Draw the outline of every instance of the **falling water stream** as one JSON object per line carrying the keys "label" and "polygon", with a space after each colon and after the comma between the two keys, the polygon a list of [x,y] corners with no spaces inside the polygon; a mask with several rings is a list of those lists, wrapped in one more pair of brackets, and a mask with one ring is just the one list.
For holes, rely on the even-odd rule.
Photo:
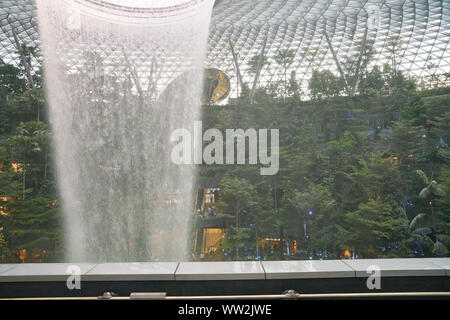
{"label": "falling water stream", "polygon": [[64,217],[67,261],[167,261],[184,260],[188,258],[190,227],[189,221],[192,215],[195,177],[195,166],[176,166],[171,161],[170,156],[173,145],[170,141],[172,130],[179,128],[192,129],[194,121],[201,119],[201,80],[213,0],[157,1],[159,7],[131,6],[133,0],[122,1],[80,0],[37,0],[41,45],[44,52],[46,85],[53,134],[55,161]]}

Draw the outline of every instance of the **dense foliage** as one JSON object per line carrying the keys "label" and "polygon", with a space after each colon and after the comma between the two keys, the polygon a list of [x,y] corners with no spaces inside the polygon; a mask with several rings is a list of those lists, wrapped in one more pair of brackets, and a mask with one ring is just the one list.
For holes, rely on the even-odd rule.
{"label": "dense foliage", "polygon": [[[204,105],[204,128],[229,128],[275,128],[280,130],[280,172],[273,176],[261,176],[257,165],[200,166],[200,179],[219,181],[216,187],[220,187],[220,210],[232,222],[228,225],[226,246],[234,259],[255,259],[261,238],[278,238],[277,246],[266,245],[269,250],[258,254],[265,259],[326,259],[352,256],[361,258],[378,257],[410,257],[449,256],[450,176],[449,126],[450,122],[450,88],[443,86],[418,90],[415,82],[408,79],[392,65],[376,66],[369,70],[366,62],[361,63],[362,71],[348,70],[346,79],[327,70],[314,70],[307,89],[301,87],[295,80],[295,70],[290,70],[293,56],[290,51],[280,51],[275,60],[282,70],[281,81],[265,87],[255,84],[256,92],[250,93],[251,85],[242,86],[239,98],[229,100],[229,105]],[[18,68],[0,61],[0,254],[3,262],[36,261],[57,261],[61,250],[61,213],[55,187],[54,169],[51,160],[51,132],[47,118],[40,70],[28,75],[24,66]],[[248,72],[257,74],[258,65],[267,65],[266,59],[253,58]],[[30,61],[36,57],[33,48],[23,47],[21,54]],[[287,243],[296,243],[296,252],[287,252]]]}
{"label": "dense foliage", "polygon": [[[50,132],[46,116],[40,69],[36,71],[28,77],[24,67],[18,68],[0,61],[0,254],[4,261],[10,262],[33,261],[39,262],[56,260],[60,246],[60,217],[51,162],[50,145]],[[23,46],[20,53],[29,58],[24,61],[35,59],[33,49]]]}
{"label": "dense foliage", "polygon": [[[449,206],[449,176],[450,152],[448,148],[450,115],[450,89],[444,85],[417,88],[417,83],[404,76],[395,65],[374,66],[370,72],[364,63],[359,80],[345,79],[356,86],[351,90],[345,87],[343,78],[326,69],[313,71],[307,91],[311,100],[300,101],[299,86],[289,86],[285,76],[289,72],[284,69],[283,81],[263,87],[259,86],[250,101],[247,85],[239,96],[227,105],[205,107],[204,127],[229,128],[276,128],[280,130],[280,172],[275,176],[261,176],[256,166],[202,166],[201,177],[206,180],[220,181],[221,194],[220,203],[224,213],[236,220],[229,225],[226,247],[235,252],[234,259],[286,259],[320,259],[350,257],[368,258],[385,257],[415,257],[448,256],[450,216]],[[255,250],[259,235],[259,244],[262,238],[275,240],[265,252]],[[280,66],[288,67],[282,58],[290,55],[281,51],[278,58]],[[296,253],[290,252],[287,246],[296,242]],[[251,60],[250,70],[254,73],[256,58]]]}

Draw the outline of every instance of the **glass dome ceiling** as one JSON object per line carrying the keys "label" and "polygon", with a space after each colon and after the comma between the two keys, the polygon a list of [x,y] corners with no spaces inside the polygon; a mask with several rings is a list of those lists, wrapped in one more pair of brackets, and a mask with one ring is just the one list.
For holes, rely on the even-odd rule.
{"label": "glass dome ceiling", "polygon": [[[328,69],[338,72],[333,54],[341,61],[358,53],[363,43],[373,42],[376,52],[374,64],[380,65],[389,60],[390,55],[387,45],[391,37],[399,37],[402,48],[398,63],[401,69],[411,76],[417,78],[450,72],[450,52],[448,48],[450,36],[450,0],[288,0],[217,0],[213,12],[208,44],[207,65],[224,71],[230,78],[232,90],[231,96],[236,95],[237,80],[235,63],[233,58],[232,47],[244,82],[251,83],[254,76],[249,70],[249,62],[254,56],[259,55],[263,49],[268,62],[261,70],[260,85],[282,79],[283,68],[273,59],[280,50],[292,50],[295,56],[289,69],[296,71],[297,80],[302,81],[309,79],[313,69]],[[18,64],[17,43],[39,46],[39,39],[37,31],[36,9],[33,0],[2,0],[0,4],[0,58],[9,63]]]}

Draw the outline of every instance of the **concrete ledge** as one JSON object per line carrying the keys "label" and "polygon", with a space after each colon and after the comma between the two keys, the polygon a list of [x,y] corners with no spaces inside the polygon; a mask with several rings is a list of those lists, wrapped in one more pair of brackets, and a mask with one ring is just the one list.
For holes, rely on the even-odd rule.
{"label": "concrete ledge", "polygon": [[71,266],[78,266],[80,269],[81,279],[91,269],[96,265],[93,263],[77,263],[79,264],[71,263],[31,263],[27,264],[19,264],[11,265],[2,272],[0,268],[0,282],[23,282],[46,281],[67,281],[68,276],[72,274],[69,268]]}
{"label": "concrete ledge", "polygon": [[341,260],[350,267],[356,271],[356,277],[368,277],[370,273],[367,273],[368,268],[372,266],[378,267],[381,272],[381,277],[395,277],[438,276],[446,276],[446,272],[445,268],[440,266],[436,263],[431,263],[428,259],[414,258],[408,258],[404,259],[371,259],[349,260]]}
{"label": "concrete ledge", "polygon": [[0,264],[0,274],[7,271],[8,270],[12,268],[17,266],[17,264]]}
{"label": "concrete ledge", "polygon": [[340,260],[325,260],[321,261],[315,260],[309,261],[263,261],[262,264],[266,274],[266,279],[300,279],[323,278],[351,278],[355,277],[355,271]]}
{"label": "concrete ledge", "polygon": [[169,262],[165,263],[153,262],[137,262],[133,263],[100,263],[96,265],[84,275],[83,279],[87,281],[108,281],[112,280],[117,281],[146,281],[150,280],[155,281],[171,281],[175,280],[175,274],[178,264],[177,262]]}
{"label": "concrete ledge", "polygon": [[[448,272],[449,259],[431,259],[384,259],[362,260],[288,261],[209,262],[129,263],[86,263],[16,264],[0,265],[0,298],[79,297],[97,297],[106,292],[113,292],[120,296],[128,296],[134,292],[165,292],[169,296],[193,296],[281,294],[290,289],[306,294],[329,293],[375,293],[367,287],[367,266],[377,265],[381,271],[381,288],[375,292],[450,292],[450,278]],[[81,273],[80,289],[69,288],[66,282],[69,278],[68,269],[72,265],[78,265]]]}
{"label": "concrete ledge", "polygon": [[246,261],[244,262],[181,262],[175,274],[175,279],[178,280],[265,280],[265,273],[260,261]]}
{"label": "concrete ledge", "polygon": [[197,281],[224,280],[256,280],[289,279],[349,278],[364,278],[368,276],[367,270],[369,266],[376,266],[380,268],[382,277],[446,277],[450,275],[450,258],[428,258],[414,259],[372,259],[350,260],[275,261],[207,262],[173,262],[161,263],[157,262],[125,263],[56,263],[0,264],[0,282],[29,282],[66,281],[70,273],[68,268],[72,265],[80,267],[82,281]]}
{"label": "concrete ledge", "polygon": [[441,268],[445,269],[447,277],[448,276],[450,276],[450,258],[426,258],[425,260],[429,262],[439,266]]}

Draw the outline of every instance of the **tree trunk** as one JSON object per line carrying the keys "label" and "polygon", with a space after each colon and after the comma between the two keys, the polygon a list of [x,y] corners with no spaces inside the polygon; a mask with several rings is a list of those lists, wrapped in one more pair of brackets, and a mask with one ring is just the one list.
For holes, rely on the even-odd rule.
{"label": "tree trunk", "polygon": [[22,200],[25,200],[25,191],[26,175],[26,162],[25,158],[26,160],[25,156],[24,159],[22,171],[23,175],[22,176]]}
{"label": "tree trunk", "polygon": [[280,226],[280,231],[279,229],[280,234],[279,251],[280,256],[280,260],[283,260],[284,256],[284,227],[282,226]]}
{"label": "tree trunk", "polygon": [[46,180],[47,176],[48,159],[48,150],[46,149],[45,153],[45,157],[44,172],[44,181]]}
{"label": "tree trunk", "polygon": [[[236,212],[236,233],[239,234],[239,209],[237,209]],[[239,259],[239,248],[237,244],[235,248],[236,254],[236,261],[240,260]]]}

